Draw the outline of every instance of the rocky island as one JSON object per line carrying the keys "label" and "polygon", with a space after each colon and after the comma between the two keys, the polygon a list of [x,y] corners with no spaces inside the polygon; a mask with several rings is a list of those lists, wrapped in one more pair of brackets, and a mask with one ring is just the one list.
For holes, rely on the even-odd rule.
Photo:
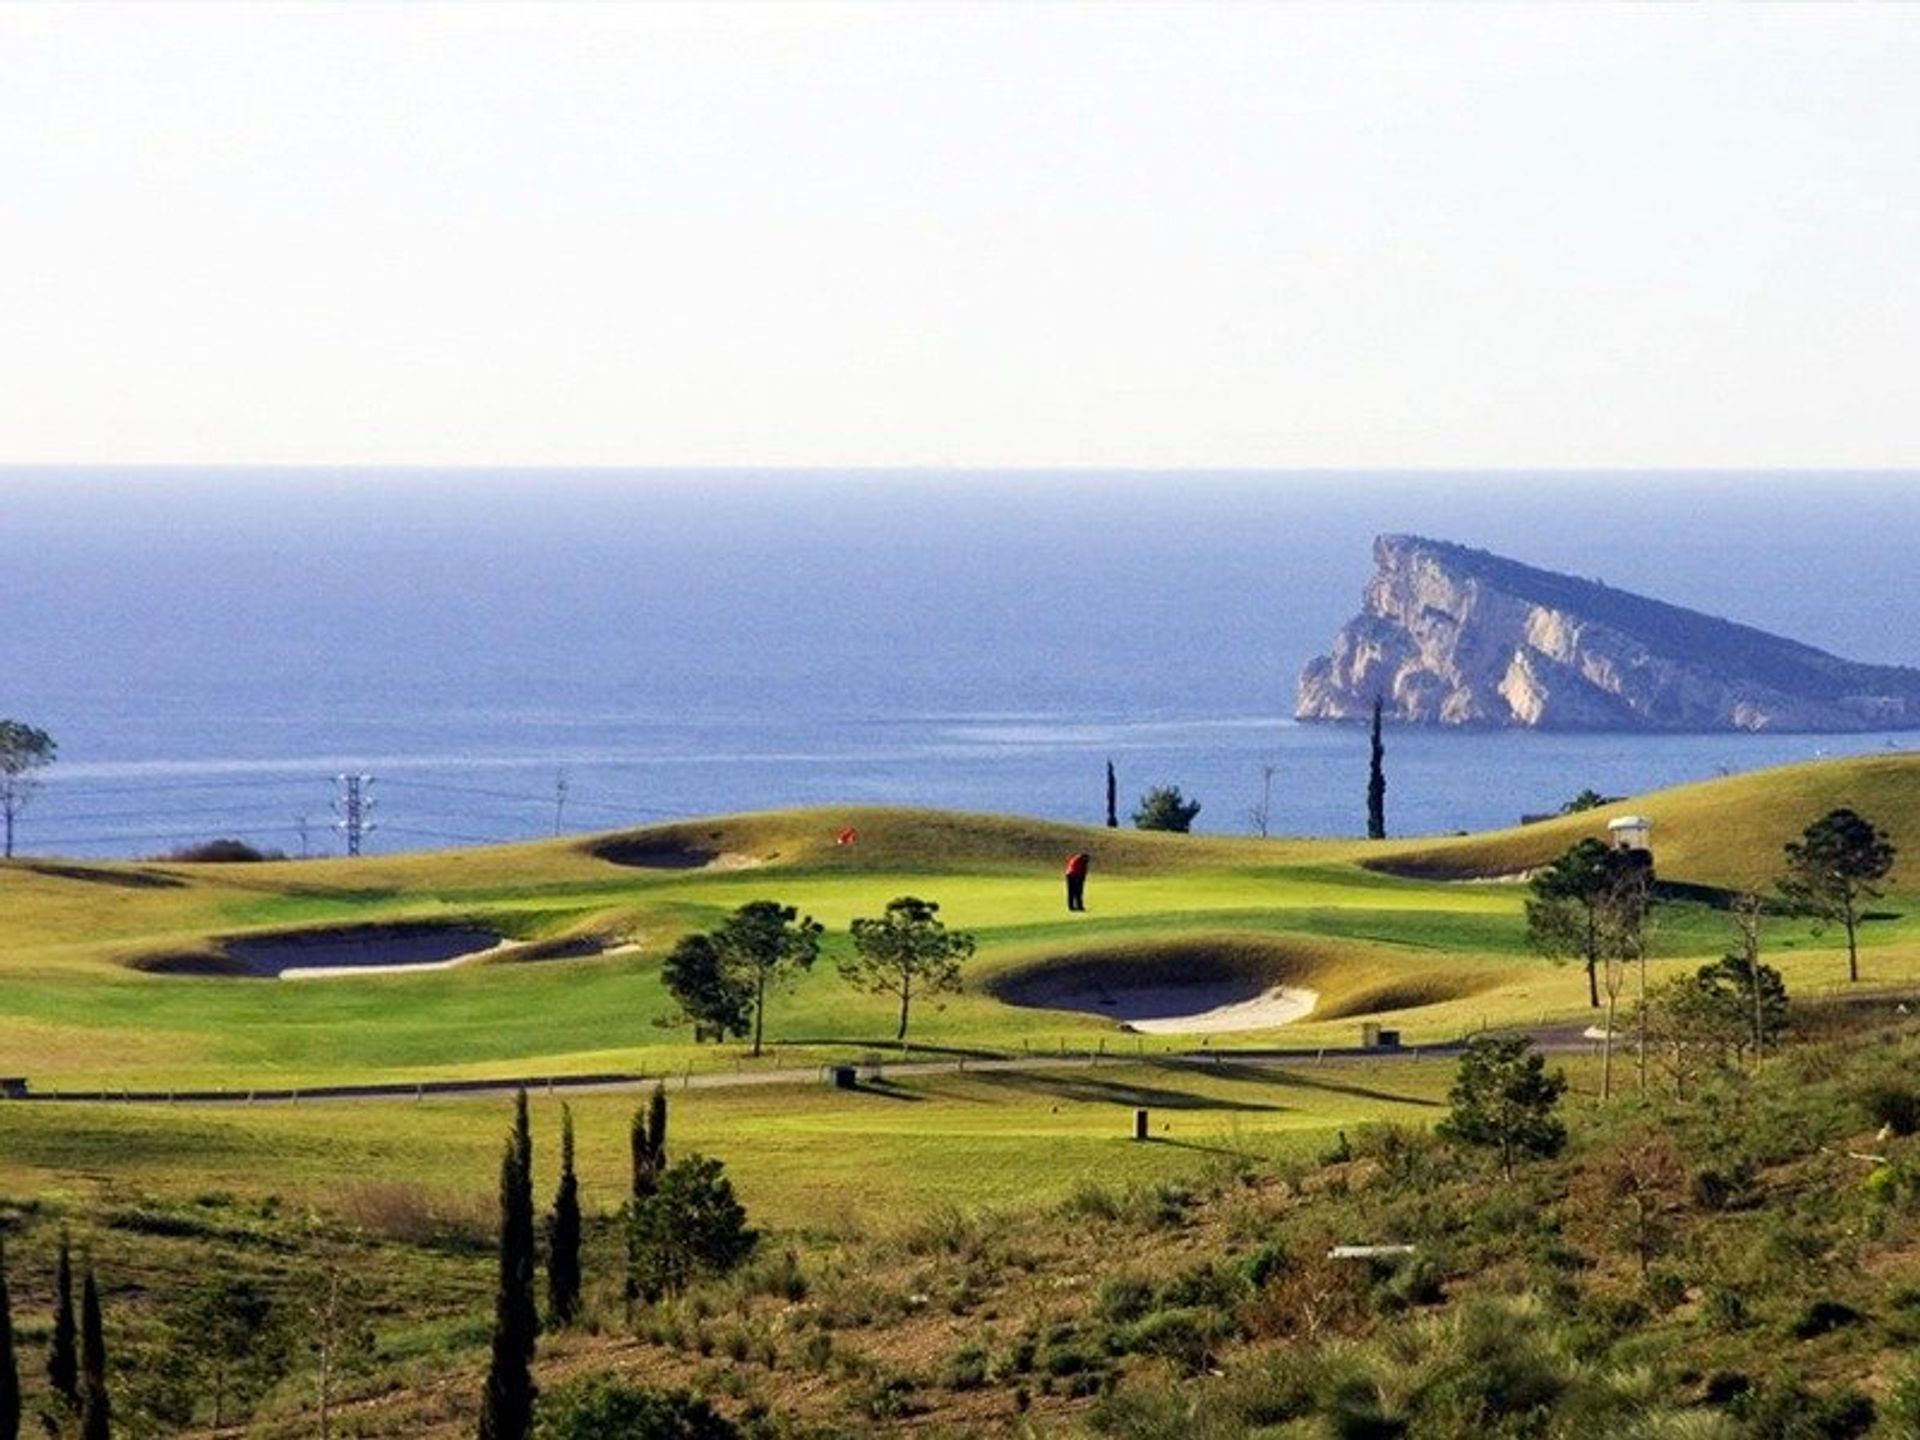
{"label": "rocky island", "polygon": [[1309,661],[1298,680],[1297,718],[1341,722],[1369,717],[1376,695],[1390,717],[1403,722],[1469,727],[1690,732],[1737,731],[1832,732],[1920,728],[1920,669],[1849,662],[1813,647],[1719,618],[1447,542],[1396,534],[1375,539],[1376,572],[1366,587],[1362,612],[1339,631],[1330,653]]}

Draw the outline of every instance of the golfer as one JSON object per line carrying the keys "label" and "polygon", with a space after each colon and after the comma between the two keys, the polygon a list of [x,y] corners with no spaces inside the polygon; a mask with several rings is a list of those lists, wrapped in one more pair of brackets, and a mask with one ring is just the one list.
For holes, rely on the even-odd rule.
{"label": "golfer", "polygon": [[1086,878],[1090,864],[1090,856],[1084,852],[1078,852],[1068,858],[1065,869],[1067,904],[1068,911],[1085,911],[1084,894]]}

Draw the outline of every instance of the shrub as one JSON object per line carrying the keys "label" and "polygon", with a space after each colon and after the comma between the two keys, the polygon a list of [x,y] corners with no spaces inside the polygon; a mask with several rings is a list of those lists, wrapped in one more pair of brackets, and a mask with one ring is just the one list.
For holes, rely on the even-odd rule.
{"label": "shrub", "polygon": [[1876,1124],[1886,1128],[1896,1135],[1904,1137],[1920,1132],[1920,1088],[1900,1081],[1888,1080],[1871,1085],[1861,1097],[1866,1108]]}
{"label": "shrub", "polygon": [[1810,1390],[1795,1377],[1784,1377],[1736,1401],[1730,1408],[1746,1422],[1747,1433],[1756,1440],[1856,1440],[1872,1429],[1876,1416],[1872,1400],[1849,1387],[1822,1394]]}
{"label": "shrub", "polygon": [[679,1293],[701,1274],[723,1274],[744,1263],[757,1242],[757,1233],[747,1226],[744,1208],[739,1203],[719,1161],[693,1155],[670,1166],[660,1175],[655,1192],[636,1206],[630,1219],[634,1276],[639,1292],[650,1300]]}
{"label": "shrub", "polygon": [[1102,1320],[1115,1324],[1126,1324],[1138,1319],[1152,1308],[1155,1296],[1155,1288],[1151,1281],[1140,1275],[1123,1272],[1108,1278],[1103,1284],[1095,1303],[1095,1310]]}
{"label": "shrub", "polygon": [[1124,1351],[1157,1355],[1169,1359],[1190,1374],[1196,1374],[1207,1368],[1222,1341],[1230,1338],[1230,1328],[1218,1314],[1196,1308],[1178,1308],[1153,1312],[1127,1328],[1116,1337]]}
{"label": "shrub", "polygon": [[1796,1317],[1791,1327],[1793,1338],[1804,1341],[1856,1324],[1863,1318],[1859,1311],[1844,1302],[1823,1298],[1809,1303]]}
{"label": "shrub", "polygon": [[985,1347],[977,1344],[969,1344],[949,1357],[942,1371],[941,1383],[945,1388],[955,1391],[969,1391],[984,1387],[988,1381],[990,1368],[988,1352]]}
{"label": "shrub", "polygon": [[181,847],[166,853],[162,858],[167,861],[186,863],[251,863],[286,860],[285,852],[277,849],[265,850],[238,839],[222,837]]}
{"label": "shrub", "polygon": [[536,1433],[540,1440],[736,1440],[738,1430],[712,1409],[706,1400],[683,1392],[654,1391],[625,1385],[607,1376],[598,1376],[553,1390],[539,1400]]}

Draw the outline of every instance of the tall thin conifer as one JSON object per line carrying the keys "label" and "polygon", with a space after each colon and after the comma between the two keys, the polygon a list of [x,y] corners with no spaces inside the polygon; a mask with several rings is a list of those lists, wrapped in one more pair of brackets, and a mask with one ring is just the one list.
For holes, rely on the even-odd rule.
{"label": "tall thin conifer", "polygon": [[656,1084],[645,1112],[635,1109],[630,1126],[631,1185],[627,1213],[627,1262],[624,1292],[629,1320],[638,1301],[636,1233],[633,1221],[640,1208],[654,1193],[659,1175],[665,1167],[665,1146],[667,1130],[667,1099],[664,1081]]}
{"label": "tall thin conifer", "polygon": [[80,1407],[79,1370],[76,1315],[74,1303],[70,1237],[63,1229],[58,1245],[55,1273],[55,1310],[47,1362],[48,1382],[55,1396],[67,1409],[77,1413]]}
{"label": "tall thin conifer", "polygon": [[90,1264],[84,1275],[80,1330],[81,1364],[80,1392],[81,1396],[80,1440],[110,1440],[111,1424],[111,1407],[106,1378],[106,1355],[102,1309],[95,1275]]}
{"label": "tall thin conifer", "polygon": [[535,1266],[535,1221],[531,1171],[531,1140],[525,1089],[517,1094],[514,1128],[503,1151],[500,1178],[500,1209],[499,1276],[492,1350],[479,1429],[480,1440],[526,1440],[531,1432],[536,1389],[531,1371],[538,1331]]}
{"label": "tall thin conifer", "polygon": [[548,1284],[550,1317],[556,1326],[568,1326],[578,1317],[581,1299],[581,1266],[580,1253],[582,1222],[575,1165],[575,1136],[570,1107],[562,1106],[561,1170],[549,1227]]}
{"label": "tall thin conifer", "polygon": [[20,1379],[14,1344],[10,1294],[6,1278],[4,1248],[0,1245],[0,1440],[18,1440],[21,1405]]}
{"label": "tall thin conifer", "polygon": [[1377,840],[1386,838],[1385,803],[1386,781],[1384,770],[1384,747],[1382,733],[1383,701],[1376,695],[1373,707],[1370,740],[1370,761],[1367,800],[1367,834],[1369,839]]}

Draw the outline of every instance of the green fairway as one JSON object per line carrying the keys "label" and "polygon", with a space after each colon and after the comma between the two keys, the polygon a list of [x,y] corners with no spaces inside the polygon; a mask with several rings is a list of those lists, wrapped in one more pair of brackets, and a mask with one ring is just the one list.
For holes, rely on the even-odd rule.
{"label": "green fairway", "polygon": [[[939,901],[944,919],[980,938],[965,993],[916,1008],[909,1039],[920,1046],[1017,1055],[1034,1049],[1177,1048],[1177,1039],[1134,1040],[1100,1015],[1023,1008],[995,998],[999,979],[1092,954],[1122,955],[1175,983],[1183,958],[1237,948],[1264,978],[1316,990],[1317,1010],[1290,1028],[1212,1037],[1212,1046],[1352,1044],[1362,1017],[1399,1027],[1415,1043],[1455,1037],[1482,1026],[1584,1020],[1584,978],[1528,951],[1522,914],[1525,887],[1512,878],[1630,807],[1653,815],[1661,878],[1697,888],[1765,882],[1786,839],[1830,804],[1853,803],[1892,831],[1906,858],[1862,935],[1867,979],[1895,983],[1920,975],[1920,925],[1904,898],[1920,847],[1920,758],[1892,756],[1807,765],[1697,785],[1520,830],[1436,842],[1257,841],[1096,830],[1003,818],[881,810],[800,812],[716,819],[595,840],[351,861],[241,865],[79,865],[19,860],[0,867],[0,1067],[43,1088],[230,1088],[618,1071],[657,1074],[751,1066],[736,1044],[695,1046],[659,982],[659,961],[675,939],[758,897],[799,906],[827,926],[826,951],[815,970],[769,1000],[767,1065],[809,1063],[861,1053],[892,1038],[892,1004],[849,987],[836,973],[849,921],[909,892]],[[396,921],[475,922],[517,942],[611,946],[612,953],[516,963],[488,958],[448,971],[299,982],[149,972],[151,967],[218,955],[220,941],[332,925]],[[1726,925],[1705,891],[1660,907],[1651,942],[1657,972],[1698,963],[1725,948]],[[1800,992],[1840,983],[1839,936],[1782,917],[1768,925],[1768,951]],[[1080,847],[1096,856],[1087,913],[1066,914],[1058,874],[1060,857]],[[832,843],[846,824],[859,828],[855,846]]]}
{"label": "green fairway", "polygon": [[[1333,1129],[1384,1117],[1425,1124],[1451,1069],[1444,1064],[1401,1058],[1365,1064],[1288,1066],[1120,1063],[1053,1070],[907,1077],[847,1092],[820,1085],[670,1090],[676,1148],[723,1155],[755,1214],[780,1227],[891,1230],[940,1203],[998,1207],[1050,1202],[1088,1183],[1119,1186],[1175,1179],[1210,1161],[1265,1160],[1322,1144]],[[211,1191],[255,1202],[268,1198],[344,1221],[405,1191],[423,1207],[471,1216],[481,1229],[509,1106],[495,1098],[210,1106],[0,1105],[0,1184],[8,1192],[124,1204],[152,1196],[177,1202]],[[627,1120],[645,1094],[587,1093],[568,1098],[578,1126],[580,1171],[589,1209],[616,1209],[627,1187]],[[542,1186],[549,1184],[560,1100],[536,1091],[532,1100]],[[1149,1109],[1153,1140],[1143,1145],[1129,1138],[1134,1107]]]}

